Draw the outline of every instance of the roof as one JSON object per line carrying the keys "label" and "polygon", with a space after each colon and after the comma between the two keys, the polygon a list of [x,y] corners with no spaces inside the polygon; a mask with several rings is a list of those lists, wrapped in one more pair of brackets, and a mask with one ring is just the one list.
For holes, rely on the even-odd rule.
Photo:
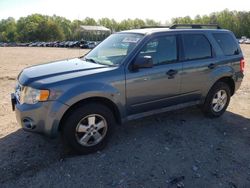
{"label": "roof", "polygon": [[165,31],[169,31],[171,29],[167,28],[146,28],[142,29],[135,29],[122,31],[122,32],[129,33],[134,33],[147,34],[157,32]]}
{"label": "roof", "polygon": [[86,31],[109,31],[110,33],[110,29],[107,28],[103,26],[95,26],[85,25],[81,25],[80,28]]}
{"label": "roof", "polygon": [[166,31],[170,32],[177,31],[189,31],[187,32],[196,31],[212,31],[210,30],[217,31],[228,31],[221,28],[219,25],[215,24],[173,24],[175,25],[167,26],[147,26],[143,27],[140,29],[136,29],[124,31],[122,32],[129,33],[133,33],[148,34],[162,32],[166,32]]}
{"label": "roof", "polygon": [[192,32],[196,31],[194,32],[207,31],[211,31],[215,32],[213,31],[220,32],[227,31],[229,30],[221,29],[191,29],[185,28],[181,29],[181,28],[176,29],[164,28],[147,28],[143,29],[138,29],[126,30],[119,33],[131,33],[146,34],[144,35],[149,34],[161,32],[174,32],[179,31]]}

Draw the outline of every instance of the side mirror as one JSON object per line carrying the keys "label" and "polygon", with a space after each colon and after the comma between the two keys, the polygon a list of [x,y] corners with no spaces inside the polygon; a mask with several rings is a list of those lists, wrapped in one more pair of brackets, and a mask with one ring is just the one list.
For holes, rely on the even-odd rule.
{"label": "side mirror", "polygon": [[144,56],[140,57],[141,56],[137,57],[132,65],[132,70],[137,70],[141,68],[152,68],[153,66],[153,60],[151,56]]}

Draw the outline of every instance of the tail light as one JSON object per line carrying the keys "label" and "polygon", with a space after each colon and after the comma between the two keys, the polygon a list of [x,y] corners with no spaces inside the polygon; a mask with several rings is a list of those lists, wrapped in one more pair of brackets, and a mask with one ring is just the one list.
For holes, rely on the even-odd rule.
{"label": "tail light", "polygon": [[240,71],[243,72],[244,72],[245,65],[245,61],[243,57],[240,61]]}

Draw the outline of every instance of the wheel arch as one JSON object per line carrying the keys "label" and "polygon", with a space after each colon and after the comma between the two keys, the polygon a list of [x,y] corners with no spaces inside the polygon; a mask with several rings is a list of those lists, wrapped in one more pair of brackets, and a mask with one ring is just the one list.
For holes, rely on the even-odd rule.
{"label": "wheel arch", "polygon": [[118,124],[121,124],[121,114],[117,106],[114,102],[109,99],[102,97],[88,97],[90,98],[86,98],[79,101],[70,106],[67,110],[63,115],[59,123],[58,130],[59,131],[61,131],[63,124],[63,123],[66,119],[73,111],[75,109],[81,106],[85,105],[89,103],[96,103],[101,104],[106,106],[113,112],[114,116],[115,119]]}
{"label": "wheel arch", "polygon": [[226,77],[223,77],[217,80],[210,88],[211,89],[215,84],[219,82],[223,82],[227,84],[228,84],[229,87],[231,92],[231,96],[233,96],[235,92],[235,83],[232,77],[228,76],[224,76]]}

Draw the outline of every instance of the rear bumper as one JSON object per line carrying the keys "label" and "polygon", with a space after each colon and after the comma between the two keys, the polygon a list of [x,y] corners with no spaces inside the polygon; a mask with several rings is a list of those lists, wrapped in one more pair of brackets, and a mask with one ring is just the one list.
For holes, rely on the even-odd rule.
{"label": "rear bumper", "polygon": [[68,108],[68,106],[57,101],[40,102],[36,104],[20,104],[16,102],[15,102],[12,97],[12,104],[13,104],[16,116],[16,119],[18,123],[23,129],[23,130],[31,132],[40,133],[50,137],[56,137],[58,133],[58,129],[60,121],[64,113]]}

